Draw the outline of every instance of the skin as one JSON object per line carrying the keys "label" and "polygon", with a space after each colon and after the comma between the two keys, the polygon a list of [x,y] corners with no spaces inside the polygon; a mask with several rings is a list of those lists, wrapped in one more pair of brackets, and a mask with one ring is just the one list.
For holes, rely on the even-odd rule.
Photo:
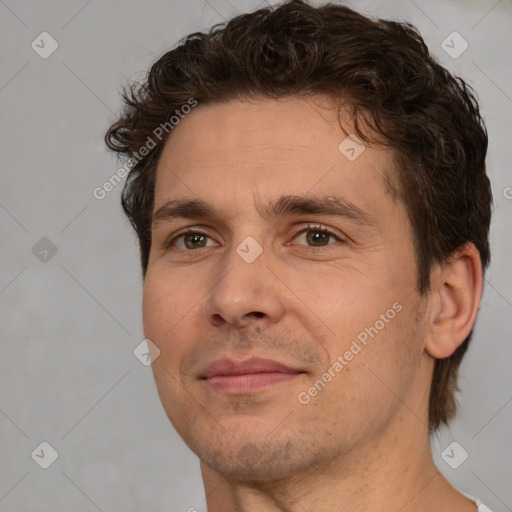
{"label": "skin", "polygon": [[[462,248],[447,262],[432,269],[430,293],[423,297],[418,294],[412,231],[403,205],[391,197],[383,176],[392,175],[392,151],[371,144],[352,162],[337,148],[352,130],[347,110],[336,111],[326,97],[305,99],[233,101],[224,104],[198,105],[171,133],[158,164],[154,213],[171,200],[204,200],[216,211],[202,218],[172,217],[155,222],[143,297],[144,334],[162,351],[152,366],[159,395],[166,413],[183,440],[199,456],[209,512],[338,511],[447,511],[475,512],[476,505],[456,491],[439,472],[432,461],[427,424],[428,396],[435,357],[448,357],[471,331],[483,289],[479,255],[472,243]],[[220,391],[198,377],[206,365],[223,356],[241,361],[252,356],[270,358],[301,370],[302,374],[255,392],[232,394]],[[356,220],[334,215],[296,213],[267,217],[263,206],[286,195],[305,197],[342,197],[374,219],[365,226]],[[297,397],[317,382],[367,327],[373,326],[397,302],[402,309],[305,405]],[[256,261],[247,263],[235,249],[249,236],[263,249]],[[191,227],[207,237],[182,236]],[[333,237],[319,231],[317,224],[332,231]]]}

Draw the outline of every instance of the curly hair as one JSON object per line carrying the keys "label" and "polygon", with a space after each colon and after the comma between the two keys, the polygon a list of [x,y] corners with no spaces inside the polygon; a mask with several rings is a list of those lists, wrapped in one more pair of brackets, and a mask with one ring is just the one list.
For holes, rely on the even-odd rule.
{"label": "curly hair", "polygon": [[[424,294],[429,290],[430,274],[434,264],[445,261],[455,250],[471,241],[478,248],[484,273],[490,259],[489,234],[492,205],[491,187],[485,168],[488,137],[474,91],[462,78],[454,76],[437,62],[414,26],[408,23],[369,18],[347,7],[330,3],[315,8],[300,0],[293,0],[276,7],[269,7],[238,16],[209,30],[188,35],[153,64],[144,83],[133,82],[122,94],[124,105],[122,114],[105,135],[105,142],[111,150],[129,158],[137,154],[122,192],[122,206],[138,236],[143,279],[146,273],[151,245],[151,226],[156,168],[164,145],[172,130],[159,137],[153,149],[142,158],[137,153],[174,112],[193,99],[201,104],[256,98],[274,99],[323,94],[351,105],[355,134],[366,144],[377,140],[393,150],[395,166],[391,188],[395,199],[404,203],[413,231],[419,293]],[[472,336],[472,332],[449,358],[436,360],[429,398],[429,428],[432,433],[455,416],[458,368]]]}

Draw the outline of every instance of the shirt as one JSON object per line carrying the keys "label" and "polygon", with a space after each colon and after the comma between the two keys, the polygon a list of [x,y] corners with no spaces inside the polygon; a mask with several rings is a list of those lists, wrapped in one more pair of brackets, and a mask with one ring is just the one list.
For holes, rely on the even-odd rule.
{"label": "shirt", "polygon": [[491,509],[490,509],[479,500],[465,493],[461,493],[463,494],[469,499],[473,501],[478,507],[477,512],[492,512]]}

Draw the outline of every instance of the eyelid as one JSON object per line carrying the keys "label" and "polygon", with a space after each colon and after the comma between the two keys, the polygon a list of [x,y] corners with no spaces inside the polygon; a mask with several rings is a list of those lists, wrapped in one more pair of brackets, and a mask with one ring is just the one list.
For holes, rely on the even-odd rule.
{"label": "eyelid", "polygon": [[213,240],[213,237],[201,228],[197,228],[193,226],[188,227],[183,230],[179,230],[178,232],[174,233],[168,238],[164,241],[164,249],[168,249],[174,245],[178,239],[189,234],[198,234],[203,235]]}
{"label": "eyelid", "polygon": [[324,232],[333,237],[337,239],[338,241],[343,242],[347,241],[347,238],[339,233],[333,229],[325,225],[316,223],[308,223],[301,228],[301,229],[296,232],[292,239],[293,242],[296,238],[304,232],[316,230],[322,232]]}
{"label": "eyelid", "polygon": [[[317,223],[305,223],[301,228],[296,231],[292,238],[292,241],[305,232],[312,230],[324,232],[338,240],[336,241],[343,242],[348,240],[333,229],[323,224]],[[189,234],[198,234],[203,235],[215,241],[212,236],[205,231],[208,231],[200,227],[190,226],[172,234],[164,243],[164,248],[167,249],[175,245],[178,239]]]}

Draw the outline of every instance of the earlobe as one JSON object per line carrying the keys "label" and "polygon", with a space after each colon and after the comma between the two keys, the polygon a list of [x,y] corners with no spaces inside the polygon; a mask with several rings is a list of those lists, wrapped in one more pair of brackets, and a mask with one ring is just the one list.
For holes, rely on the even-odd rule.
{"label": "earlobe", "polygon": [[482,294],[483,282],[481,259],[478,251],[473,243],[467,243],[451,255],[448,261],[436,267],[431,276],[431,283],[428,333],[424,349],[433,357],[439,359],[449,357],[466,338],[470,332],[475,321]]}

